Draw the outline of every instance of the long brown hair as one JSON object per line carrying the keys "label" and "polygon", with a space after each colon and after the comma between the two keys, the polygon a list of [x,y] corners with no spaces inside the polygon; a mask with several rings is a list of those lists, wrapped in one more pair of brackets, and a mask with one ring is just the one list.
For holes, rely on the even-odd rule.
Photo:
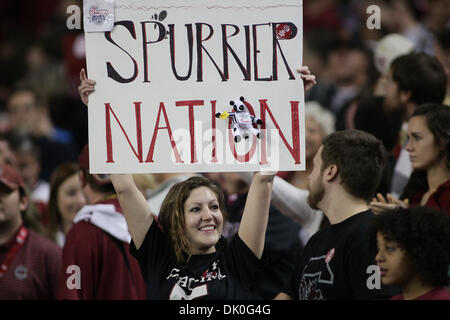
{"label": "long brown hair", "polygon": [[48,205],[48,213],[49,219],[48,232],[48,236],[51,240],[56,241],[56,234],[58,230],[62,224],[62,217],[61,213],[58,208],[58,193],[61,185],[69,178],[75,174],[79,173],[79,167],[77,163],[73,162],[67,162],[69,163],[64,163],[57,167],[53,172],[50,181],[50,193]]}
{"label": "long brown hair", "polygon": [[[421,116],[424,117],[427,126],[434,138],[436,146],[440,147],[440,152],[438,156],[445,164],[447,170],[450,170],[450,107],[441,104],[427,103],[417,108],[411,117]],[[402,193],[399,199],[407,199],[411,200],[418,191],[423,190],[428,190],[429,188],[426,170],[420,169],[415,169],[410,176],[409,180]]]}
{"label": "long brown hair", "polygon": [[162,227],[164,232],[168,235],[170,239],[175,252],[176,260],[178,265],[181,266],[186,265],[189,254],[189,247],[185,232],[184,205],[192,190],[203,186],[208,188],[214,192],[217,197],[220,209],[225,218],[225,202],[223,193],[219,186],[203,176],[195,176],[176,184],[170,189],[161,206],[159,217],[159,222]]}

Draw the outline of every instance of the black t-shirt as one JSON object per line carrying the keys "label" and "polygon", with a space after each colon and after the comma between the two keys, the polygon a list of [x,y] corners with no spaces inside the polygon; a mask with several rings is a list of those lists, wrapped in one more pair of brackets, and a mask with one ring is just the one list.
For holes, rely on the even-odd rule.
{"label": "black t-shirt", "polygon": [[132,241],[130,245],[130,253],[138,259],[147,287],[147,299],[175,300],[208,299],[222,300],[241,299],[253,299],[252,288],[256,270],[258,266],[259,260],[240,238],[237,234],[232,242],[213,253],[202,255],[192,255],[186,267],[181,268],[177,266],[174,251],[169,239],[160,229],[156,222],[153,222],[148,231],[144,241],[138,251]]}
{"label": "black t-shirt", "polygon": [[[256,275],[256,282],[254,288],[255,293],[259,294],[261,299],[273,299],[287,284],[290,280],[290,276],[300,256],[302,248],[299,236],[301,227],[272,206],[270,205],[268,222],[265,239],[265,244],[260,266]],[[223,235],[228,239],[232,239],[237,233],[239,229],[247,197],[247,194],[236,195],[228,198],[227,207],[227,220],[224,225]]]}
{"label": "black t-shirt", "polygon": [[374,257],[368,253],[366,231],[374,215],[371,211],[363,211],[339,223],[328,226],[311,237],[304,250],[298,265],[294,270],[293,278],[288,287],[284,291],[293,298],[303,300],[328,299],[367,299],[386,298],[390,296],[381,285],[375,287],[367,283],[373,273],[373,269],[368,267],[375,265]]}

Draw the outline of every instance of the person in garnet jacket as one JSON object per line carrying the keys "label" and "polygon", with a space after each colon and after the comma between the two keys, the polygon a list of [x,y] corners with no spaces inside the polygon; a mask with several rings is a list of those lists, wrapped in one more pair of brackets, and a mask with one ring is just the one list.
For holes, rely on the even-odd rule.
{"label": "person in garnet jacket", "polygon": [[29,229],[24,221],[23,215],[29,204],[29,200],[25,193],[24,182],[18,171],[7,164],[0,164],[0,300],[40,300],[55,299],[57,286],[58,274],[61,258],[61,250],[52,242]]}
{"label": "person in garnet jacket", "polygon": [[137,260],[129,254],[129,244],[131,240],[126,221],[121,209],[109,175],[101,175],[89,174],[89,157],[88,148],[86,144],[79,158],[80,174],[83,190],[88,204],[81,209],[74,218],[74,223],[67,236],[63,251],[62,265],[59,278],[58,299],[82,300],[137,299],[146,299],[146,286],[141,274]]}

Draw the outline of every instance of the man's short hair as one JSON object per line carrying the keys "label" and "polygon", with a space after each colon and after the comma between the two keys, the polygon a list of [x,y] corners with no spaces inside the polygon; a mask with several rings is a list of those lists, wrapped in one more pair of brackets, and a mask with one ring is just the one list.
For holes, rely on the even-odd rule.
{"label": "man's short hair", "polygon": [[446,83],[447,79],[443,66],[436,58],[423,53],[413,53],[411,54],[403,55],[395,59],[391,64],[392,76],[393,80],[397,83],[399,90],[411,93],[411,101],[418,105],[426,103],[442,103],[446,94]]}
{"label": "man's short hair", "polygon": [[384,148],[382,142],[373,135],[363,131],[355,130],[346,130],[336,132],[326,137],[323,143],[322,156],[323,163],[322,170],[333,164],[337,166],[340,179],[343,186],[348,193],[358,198],[370,201],[374,195],[376,190],[380,184],[384,167]]}

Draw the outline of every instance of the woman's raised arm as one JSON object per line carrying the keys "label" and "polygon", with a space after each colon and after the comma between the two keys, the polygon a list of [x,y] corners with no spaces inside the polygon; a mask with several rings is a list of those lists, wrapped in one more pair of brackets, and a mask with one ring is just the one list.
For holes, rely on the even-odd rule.
{"label": "woman's raised arm", "polygon": [[239,236],[259,259],[261,257],[263,252],[266,232],[267,227],[274,175],[274,172],[266,173],[257,172],[254,176],[251,184],[249,190],[239,230]]}
{"label": "woman's raised arm", "polygon": [[128,225],[128,228],[134,243],[138,250],[144,240],[148,230],[153,222],[153,218],[148,205],[143,195],[137,187],[131,174],[112,174],[111,179],[118,197],[118,199]]}
{"label": "woman's raised arm", "polygon": [[[111,180],[118,196],[118,199],[126,220],[130,234],[137,249],[140,247],[153,220],[153,218],[148,205],[143,195],[137,187],[131,174],[111,174]],[[80,74],[80,79],[81,83],[78,88],[81,100],[88,107],[88,97],[95,89],[95,81],[87,78],[85,69],[81,69]]]}

